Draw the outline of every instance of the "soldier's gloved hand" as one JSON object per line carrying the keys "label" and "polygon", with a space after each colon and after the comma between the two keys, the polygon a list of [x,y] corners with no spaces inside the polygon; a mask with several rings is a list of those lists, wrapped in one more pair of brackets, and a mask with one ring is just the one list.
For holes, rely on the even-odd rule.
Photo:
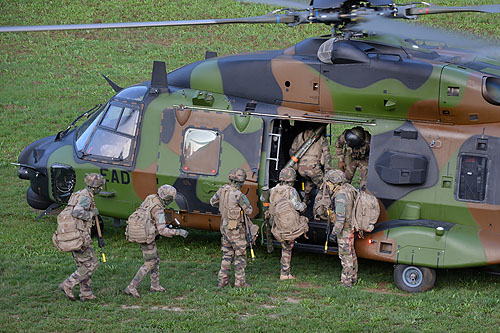
{"label": "soldier's gloved hand", "polygon": [[178,229],[177,232],[178,230],[178,235],[184,238],[186,238],[188,235],[188,231],[187,231],[183,229]]}
{"label": "soldier's gloved hand", "polygon": [[95,216],[99,215],[99,210],[97,208],[93,208],[92,211],[93,215]]}
{"label": "soldier's gloved hand", "polygon": [[345,172],[345,170],[346,166],[344,161],[339,161],[338,163],[338,167],[341,171]]}
{"label": "soldier's gloved hand", "polygon": [[337,236],[336,234],[332,232],[329,236],[329,242],[337,243],[335,242],[337,242]]}

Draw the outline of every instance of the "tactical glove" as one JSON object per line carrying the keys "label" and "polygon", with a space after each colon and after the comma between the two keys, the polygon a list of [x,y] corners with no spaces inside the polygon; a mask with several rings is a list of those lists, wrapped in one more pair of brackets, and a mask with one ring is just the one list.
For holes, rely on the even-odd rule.
{"label": "tactical glove", "polygon": [[345,172],[345,170],[346,166],[344,161],[339,161],[338,163],[338,167],[341,171]]}
{"label": "tactical glove", "polygon": [[99,210],[97,208],[93,208],[92,211],[93,215],[95,216],[99,215]]}
{"label": "tactical glove", "polygon": [[178,235],[184,238],[186,238],[188,235],[188,231],[187,231],[183,229],[178,229]]}
{"label": "tactical glove", "polygon": [[337,236],[336,234],[332,232],[329,236],[329,242],[337,243],[335,242],[337,242]]}

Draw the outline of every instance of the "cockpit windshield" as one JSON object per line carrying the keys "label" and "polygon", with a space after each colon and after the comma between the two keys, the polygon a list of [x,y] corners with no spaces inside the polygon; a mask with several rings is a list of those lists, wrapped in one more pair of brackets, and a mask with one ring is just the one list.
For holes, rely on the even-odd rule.
{"label": "cockpit windshield", "polygon": [[90,156],[94,159],[98,159],[104,162],[109,160],[116,161],[131,161],[133,153],[132,148],[137,136],[137,131],[140,115],[141,105],[136,103],[132,104],[125,102],[112,100],[107,107],[94,114],[78,129],[75,143],[76,149],[83,157]]}

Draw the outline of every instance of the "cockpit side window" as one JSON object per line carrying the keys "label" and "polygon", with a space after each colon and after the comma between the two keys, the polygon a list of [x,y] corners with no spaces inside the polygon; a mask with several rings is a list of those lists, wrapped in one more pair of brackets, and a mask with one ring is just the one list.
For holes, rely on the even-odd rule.
{"label": "cockpit side window", "polygon": [[95,118],[79,136],[75,144],[78,152],[82,155],[81,158],[105,163],[109,162],[115,164],[118,162],[124,165],[131,165],[134,155],[135,143],[138,135],[137,131],[140,120],[142,105],[134,102],[129,104],[127,101],[112,101],[102,115]]}

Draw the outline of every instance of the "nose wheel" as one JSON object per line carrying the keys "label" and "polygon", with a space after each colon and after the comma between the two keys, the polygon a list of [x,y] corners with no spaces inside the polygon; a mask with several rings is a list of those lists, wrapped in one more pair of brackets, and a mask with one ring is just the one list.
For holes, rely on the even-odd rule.
{"label": "nose wheel", "polygon": [[436,271],[432,268],[409,265],[399,264],[395,266],[394,273],[394,280],[397,287],[402,290],[413,293],[427,291],[433,288],[436,280]]}

